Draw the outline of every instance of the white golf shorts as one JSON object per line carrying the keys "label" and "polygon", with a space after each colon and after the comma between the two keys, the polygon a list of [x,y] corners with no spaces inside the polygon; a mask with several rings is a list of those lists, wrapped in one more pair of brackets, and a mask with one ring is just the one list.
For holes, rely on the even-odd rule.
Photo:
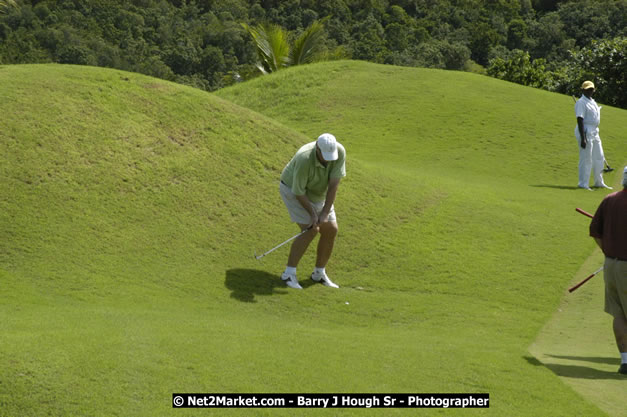
{"label": "white golf shorts", "polygon": [[[292,222],[308,225],[311,221],[311,216],[300,203],[289,187],[281,182],[280,183],[280,194],[286,206]],[[332,205],[328,219],[329,222],[337,222],[334,209],[334,205]],[[321,202],[312,204],[319,215],[324,207],[324,202]]]}

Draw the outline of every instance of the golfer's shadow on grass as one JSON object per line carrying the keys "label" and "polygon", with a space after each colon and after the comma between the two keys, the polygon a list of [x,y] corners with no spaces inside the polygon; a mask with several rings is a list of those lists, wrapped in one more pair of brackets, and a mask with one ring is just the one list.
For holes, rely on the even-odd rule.
{"label": "golfer's shadow on grass", "polygon": [[[280,276],[276,274],[272,274],[265,271],[249,269],[231,269],[226,272],[225,285],[228,289],[232,291],[231,297],[243,302],[256,302],[256,296],[269,296],[279,294],[286,294],[289,289],[281,280]],[[300,284],[305,288],[313,284],[310,280],[305,280]]]}
{"label": "golfer's shadow on grass", "polygon": [[551,363],[544,363],[533,357],[527,356],[523,357],[531,364],[535,366],[544,366],[560,377],[576,378],[581,379],[595,379],[600,380],[605,379],[616,380],[625,379],[617,372],[619,365],[619,360],[608,358],[584,357],[570,357],[564,356],[548,355],[558,359],[565,359],[591,363],[597,363],[616,364],[616,370],[612,371],[607,371],[592,367],[575,364]]}
{"label": "golfer's shadow on grass", "polygon": [[536,185],[531,185],[531,187],[542,188],[548,188],[560,190],[580,190],[580,188],[576,186],[553,185],[551,184],[534,184]]}

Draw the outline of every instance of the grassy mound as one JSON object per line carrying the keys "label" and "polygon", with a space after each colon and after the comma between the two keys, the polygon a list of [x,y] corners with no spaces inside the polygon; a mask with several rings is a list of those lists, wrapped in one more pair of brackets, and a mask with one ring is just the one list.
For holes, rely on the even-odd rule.
{"label": "grassy mound", "polygon": [[[379,66],[364,63],[347,62],[320,65],[318,72],[307,68],[294,69],[219,92],[221,96],[267,115],[312,137],[323,131],[333,131],[347,147],[353,161],[369,164],[378,174],[403,172],[410,175],[419,190],[434,184],[448,200],[427,217],[421,215],[412,240],[416,252],[407,251],[408,258],[422,258],[429,267],[439,262],[427,260],[445,254],[439,261],[445,265],[430,269],[416,269],[415,275],[429,277],[418,284],[423,289],[446,273],[472,282],[446,284],[446,292],[458,289],[482,299],[498,299],[508,305],[519,305],[512,313],[519,316],[520,323],[497,325],[492,329],[512,330],[511,338],[524,329],[533,335],[544,320],[529,316],[530,309],[542,316],[556,307],[555,300],[564,296],[568,281],[576,282],[592,271],[579,269],[595,246],[587,236],[587,220],[574,212],[574,206],[593,210],[607,192],[583,193],[576,189],[577,152],[573,134],[574,125],[573,106],[570,98],[470,74]],[[622,129],[627,116],[624,111],[604,106],[601,130],[607,157],[615,168],[621,168],[626,162],[620,152],[627,145]],[[560,319],[552,324],[560,329],[558,339],[569,333],[570,346],[575,350],[601,330],[611,340],[607,319],[599,330],[597,320],[581,321],[576,332]],[[608,386],[598,389],[599,380],[577,375],[587,397],[613,414],[618,410],[607,406],[610,397],[620,404],[621,393],[612,377]],[[587,303],[573,303],[584,317],[603,316],[596,298]],[[540,358],[542,352],[560,354],[560,347],[543,341],[552,339],[541,338],[532,351]],[[618,188],[620,175],[606,175],[606,181]],[[614,351],[614,343],[599,343],[596,349]],[[614,374],[617,361],[615,352],[608,360]],[[528,355],[521,354],[531,367],[539,362]],[[452,209],[454,197],[461,197],[455,210],[440,211],[445,208]],[[397,187],[395,179],[385,186]]]}
{"label": "grassy mound", "polygon": [[[0,279],[0,331],[0,415],[188,415],[171,407],[172,392],[490,392],[492,408],[469,413],[503,415],[604,415],[546,368],[533,366],[526,349],[557,306],[563,291],[592,249],[573,207],[593,207],[604,193],[572,190],[576,174],[571,103],[566,98],[473,75],[342,62],[296,68],[221,92],[221,97],[143,76],[104,69],[49,65],[0,67],[1,208]],[[266,250],[295,233],[277,193],[279,172],[298,147],[324,131],[333,132],[348,149],[348,176],[340,187],[337,205],[340,234],[328,272],[343,287],[337,291],[306,283],[304,292],[288,291],[279,280],[287,248],[256,262],[252,251]],[[602,135],[608,156],[620,147],[618,129],[626,120],[625,112],[605,108]],[[312,250],[298,268],[303,281],[313,264]],[[262,415],[292,415],[294,410],[257,410]],[[216,414],[249,415],[251,410],[221,410]],[[361,414],[360,410],[334,410],[333,415]],[[405,415],[401,408],[385,414]]]}

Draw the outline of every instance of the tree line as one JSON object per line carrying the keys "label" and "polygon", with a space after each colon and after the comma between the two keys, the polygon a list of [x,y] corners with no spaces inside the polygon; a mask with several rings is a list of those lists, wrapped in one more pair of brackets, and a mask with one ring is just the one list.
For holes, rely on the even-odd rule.
{"label": "tree line", "polygon": [[[260,75],[265,66],[260,52],[259,29],[270,28],[288,44],[313,47],[306,61],[350,58],[378,63],[476,72],[522,84],[568,94],[577,94],[583,79],[592,79],[598,87],[597,100],[627,109],[627,89],[624,75],[627,71],[627,0],[304,0],[0,0],[0,64],[53,62],[108,67],[137,72],[193,86],[210,91]],[[314,40],[306,36],[308,31],[315,32]]]}

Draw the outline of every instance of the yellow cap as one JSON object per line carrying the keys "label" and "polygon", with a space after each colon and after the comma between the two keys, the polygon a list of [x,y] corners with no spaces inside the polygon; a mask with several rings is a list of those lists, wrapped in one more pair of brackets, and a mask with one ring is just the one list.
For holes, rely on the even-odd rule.
{"label": "yellow cap", "polygon": [[581,88],[584,90],[591,89],[589,88],[595,89],[594,83],[590,81],[584,81]]}

